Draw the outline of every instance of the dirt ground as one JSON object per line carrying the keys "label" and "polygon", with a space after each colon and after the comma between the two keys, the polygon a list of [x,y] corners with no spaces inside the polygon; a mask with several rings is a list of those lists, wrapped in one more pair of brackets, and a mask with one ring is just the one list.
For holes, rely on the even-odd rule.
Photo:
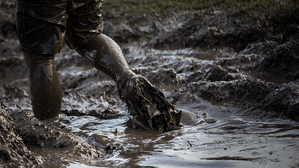
{"label": "dirt ground", "polygon": [[[227,105],[238,108],[243,108],[237,113],[247,119],[252,119],[256,121],[265,121],[273,119],[290,120],[297,123],[299,119],[299,11],[297,7],[275,13],[258,13],[254,15],[244,9],[226,10],[214,6],[203,10],[183,11],[176,12],[169,16],[161,18],[157,16],[134,16],[130,18],[125,14],[123,19],[120,15],[115,16],[118,10],[112,9],[104,11],[104,33],[119,43],[130,65],[136,73],[144,76],[152,83],[165,91],[169,101],[179,108],[185,104],[195,106],[199,105],[203,101],[208,101],[214,104]],[[100,158],[102,165],[108,156],[120,148],[101,139],[96,141],[86,138],[86,134],[74,133],[67,125],[69,120],[58,118],[45,121],[40,121],[32,116],[28,79],[28,73],[18,41],[15,18],[15,4],[11,2],[0,2],[0,101],[1,105],[0,110],[0,167],[50,167],[54,165],[58,167],[63,167],[73,160],[85,165],[94,165],[90,159]],[[126,118],[126,106],[119,98],[115,83],[106,75],[92,68],[87,61],[82,58],[75,52],[64,46],[63,50],[55,59],[55,65],[58,71],[63,93],[63,99],[62,118],[77,116],[91,116],[104,120]],[[206,112],[196,116],[186,113],[182,122],[187,125],[203,122],[211,123],[215,120],[205,120]],[[294,137],[298,137],[298,130],[296,126]],[[46,154],[39,150],[47,148]],[[179,55],[184,55],[187,57],[175,57]]]}

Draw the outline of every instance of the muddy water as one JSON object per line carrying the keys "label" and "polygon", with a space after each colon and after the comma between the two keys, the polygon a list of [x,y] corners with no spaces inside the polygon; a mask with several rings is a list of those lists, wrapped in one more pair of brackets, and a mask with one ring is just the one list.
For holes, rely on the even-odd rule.
{"label": "muddy water", "polygon": [[[59,150],[47,147],[28,146],[29,150],[49,160],[42,166],[47,167],[216,167],[298,167],[299,137],[299,123],[294,121],[273,115],[269,112],[250,107],[250,103],[254,104],[255,100],[248,100],[249,105],[243,106],[233,103],[220,102],[204,99],[197,93],[187,88],[203,85],[209,87],[220,82],[218,81],[210,81],[218,78],[216,73],[212,71],[219,63],[240,60],[240,55],[226,48],[208,49],[193,48],[160,50],[152,49],[143,49],[136,45],[124,47],[124,49],[128,62],[136,73],[146,76],[151,82],[161,88],[170,102],[177,108],[183,111],[182,120],[183,125],[181,129],[161,134],[155,131],[144,131],[130,128],[127,123],[128,119],[126,106],[118,97],[115,84],[108,77],[92,68],[88,63],[74,52],[66,48],[55,59],[63,91],[63,101],[62,114],[59,119],[48,121],[42,121],[42,124],[65,133],[71,134],[84,139],[79,139],[77,143],[86,142],[90,145],[79,145],[78,152],[82,157],[72,153],[72,146]],[[4,98],[1,105],[10,114],[21,109],[31,111],[26,73],[17,70],[25,67],[20,63],[17,69],[11,69],[12,79],[6,78],[1,80],[4,86],[1,91]],[[227,70],[228,74],[237,76],[241,78],[250,78],[251,67],[247,68],[245,63],[242,68],[228,62],[219,72]],[[101,157],[90,157],[83,151],[88,150],[98,151],[94,148],[107,149]],[[11,114],[17,124],[19,119],[36,126],[33,121]],[[228,78],[227,85],[239,79]],[[22,63],[22,57],[15,56],[18,61]],[[270,86],[280,87],[273,82]],[[39,127],[34,130],[40,130],[42,136],[42,131]],[[27,135],[20,134],[26,139]],[[218,95],[224,94],[220,90]],[[239,89],[237,84],[235,88]]]}
{"label": "muddy water", "polygon": [[[202,102],[200,106],[190,111],[191,113],[195,114],[197,118],[194,124],[186,125],[180,130],[162,134],[155,132],[146,132],[129,128],[125,124],[126,118],[107,120],[101,120],[91,117],[63,117],[63,120],[70,121],[68,127],[74,132],[78,133],[87,137],[93,137],[94,141],[105,144],[110,143],[120,147],[121,148],[115,151],[100,165],[94,165],[99,167],[104,166],[114,167],[119,166],[132,166],[134,165],[154,167],[231,167],[286,167],[294,165],[298,165],[297,154],[299,149],[298,138],[298,124],[290,121],[272,120],[262,122],[247,120],[236,114],[240,109],[210,104],[209,102]],[[71,165],[77,164],[73,162]]]}
{"label": "muddy water", "polygon": [[[145,73],[150,71],[156,73],[160,69],[174,68],[177,73],[177,81],[165,85],[161,82],[153,82],[163,89],[166,96],[177,108],[183,110],[183,121],[184,125],[181,129],[161,134],[157,132],[132,129],[127,124],[128,119],[125,105],[109,89],[115,89],[115,84],[108,78],[99,74],[88,65],[80,65],[61,68],[60,72],[61,80],[66,81],[64,76],[75,77],[86,76],[80,80],[73,80],[79,83],[71,88],[67,82],[64,90],[65,94],[63,100],[63,110],[86,112],[96,109],[113,109],[105,115],[113,117],[101,118],[89,115],[79,116],[62,114],[59,122],[66,132],[72,133],[86,139],[88,143],[95,145],[99,144],[110,146],[112,150],[104,158],[88,160],[84,159],[60,156],[59,165],[63,167],[189,167],[272,167],[299,167],[298,155],[299,151],[299,124],[292,120],[269,117],[259,118],[259,112],[246,108],[241,108],[232,104],[210,102],[188,92],[179,92],[185,87],[182,83],[184,76],[189,73],[187,69],[193,64],[200,65],[197,69],[207,68],[218,60],[235,57],[237,53],[222,52],[221,48],[216,50],[186,49],[164,50],[144,50],[134,46],[125,48],[128,61],[135,71],[151,78],[152,74]],[[59,152],[48,149],[33,150],[43,156],[52,158],[54,162]],[[65,53],[77,57],[75,53]],[[50,167],[58,163],[46,165]],[[58,56],[57,60],[62,59]],[[253,115],[244,115],[249,113]]]}

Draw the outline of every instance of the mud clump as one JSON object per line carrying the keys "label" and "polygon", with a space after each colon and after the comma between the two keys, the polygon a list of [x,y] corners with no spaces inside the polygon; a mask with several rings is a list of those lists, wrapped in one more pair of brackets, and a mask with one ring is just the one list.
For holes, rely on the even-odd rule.
{"label": "mud clump", "polygon": [[30,151],[26,146],[23,140],[18,134],[15,127],[15,124],[12,118],[1,108],[0,109],[0,132],[1,130],[0,139],[0,161],[1,167],[30,167],[37,166],[42,163],[46,160],[44,158]]}
{"label": "mud clump", "polygon": [[238,104],[243,107],[249,109],[244,112],[244,115],[251,117],[255,117],[259,116],[260,119],[265,118],[271,118],[275,117],[284,118],[290,118],[297,121],[299,120],[298,108],[299,106],[298,97],[299,99],[298,88],[298,83],[293,82],[288,84],[282,84],[280,85],[251,78],[247,78],[245,79],[240,79],[232,81],[219,81],[211,83],[204,81],[200,81],[189,84],[183,92],[187,91],[199,97],[206,99],[211,100],[218,103],[223,103],[228,102]]}
{"label": "mud clump", "polygon": [[148,80],[152,81],[154,83],[159,84],[160,87],[170,86],[177,86],[181,84],[181,81],[178,80],[176,71],[172,68],[164,69],[166,68],[162,68],[158,70],[157,71],[153,76],[152,74],[146,75],[144,76],[147,77],[148,75]]}
{"label": "mud clump", "polygon": [[208,80],[212,82],[219,81],[228,81],[233,78],[229,76],[227,71],[225,70],[221,67],[219,66],[215,66],[217,67],[213,67],[210,71],[209,70],[206,74],[204,78],[206,80]]}
{"label": "mud clump", "polygon": [[297,41],[291,41],[284,44],[275,46],[264,58],[258,66],[259,71],[265,74],[266,75],[270,74],[273,75],[279,75],[289,79],[295,80],[299,78],[299,66],[298,68],[299,60],[299,54],[298,56],[299,50],[299,42]]}
{"label": "mud clump", "polygon": [[59,124],[59,118],[57,122],[53,119],[42,121],[39,120],[32,115],[32,113],[25,110],[21,110],[16,112],[11,113],[11,116],[15,122],[16,129],[17,133],[21,136],[26,146],[33,148],[47,148],[51,149],[58,150],[61,155],[71,157],[97,158],[101,157],[104,150],[99,147],[104,147],[100,144],[98,144],[98,147],[93,146],[87,143],[85,139],[72,134],[66,133],[58,130],[64,127]]}

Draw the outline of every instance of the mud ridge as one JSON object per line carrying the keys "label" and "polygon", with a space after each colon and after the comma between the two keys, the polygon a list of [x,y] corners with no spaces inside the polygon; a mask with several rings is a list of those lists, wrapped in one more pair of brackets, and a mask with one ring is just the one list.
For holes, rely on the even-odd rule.
{"label": "mud ridge", "polygon": [[256,110],[254,113],[243,114],[251,117],[256,115],[262,111],[264,111],[264,116],[259,117],[266,119],[275,117],[282,118],[290,118],[297,121],[299,120],[298,110],[299,104],[298,100],[299,96],[298,87],[298,83],[292,82],[288,84],[282,84],[280,85],[251,78],[247,78],[245,79],[240,79],[232,81],[219,81],[212,83],[204,81],[193,82],[188,84],[185,89],[181,89],[180,92],[185,92],[187,91],[199,97],[219,103],[231,103],[238,104],[246,109],[247,108],[253,111]]}
{"label": "mud ridge", "polygon": [[31,167],[35,166],[38,167],[38,165],[43,163],[46,159],[30,151],[26,146],[23,140],[19,135],[16,130],[15,123],[13,119],[8,115],[6,111],[1,108],[0,109],[0,131],[1,129],[0,140],[1,144],[0,149],[0,161],[1,167]]}

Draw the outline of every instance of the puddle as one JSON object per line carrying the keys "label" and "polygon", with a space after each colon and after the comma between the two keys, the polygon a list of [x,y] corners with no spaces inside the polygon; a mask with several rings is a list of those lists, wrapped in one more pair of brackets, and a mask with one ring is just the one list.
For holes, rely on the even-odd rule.
{"label": "puddle", "polygon": [[[200,106],[193,108],[182,108],[182,110],[190,110],[197,118],[195,123],[191,125],[184,125],[181,130],[177,130],[162,134],[154,131],[145,131],[128,128],[126,124],[127,118],[126,116],[116,119],[106,120],[102,120],[92,117],[63,117],[63,120],[68,121],[69,125],[66,125],[72,132],[85,137],[92,137],[97,143],[118,145],[120,149],[114,152],[106,161],[111,162],[111,167],[126,167],[130,166],[137,167],[233,167],[277,167],[285,167],[298,164],[296,156],[299,151],[299,124],[291,121],[277,119],[261,122],[250,120],[237,115],[243,109],[216,105],[203,101]],[[185,104],[186,107],[191,106],[191,104]],[[75,164],[69,164],[70,168]]]}
{"label": "puddle", "polygon": [[[86,75],[89,80],[65,90],[62,109],[85,111],[93,109],[104,109],[109,108],[118,112],[118,117],[111,119],[102,119],[91,116],[67,116],[63,114],[60,122],[69,132],[84,138],[91,144],[116,145],[117,149],[103,158],[86,160],[78,158],[65,158],[61,156],[62,162],[56,162],[58,153],[45,149],[30,149],[37,153],[53,160],[53,164],[49,163],[45,167],[84,167],[191,167],[244,167],[263,167],[267,168],[278,167],[295,167],[299,165],[298,157],[299,149],[299,124],[293,121],[276,118],[261,119],[257,118],[247,118],[244,113],[251,113],[246,109],[238,108],[230,104],[220,104],[209,102],[198,97],[194,99],[187,97],[193,93],[183,92],[174,104],[176,108],[184,111],[186,116],[195,119],[189,124],[184,125],[181,129],[161,134],[156,131],[148,131],[133,129],[127,126],[127,110],[125,106],[111,90],[115,89],[115,84],[108,80],[104,81],[94,80],[98,76],[89,75],[94,73],[89,65],[78,68],[72,66],[61,68],[59,73],[61,78],[73,77],[75,79]],[[145,72],[162,68],[173,67],[182,76],[187,73],[186,68],[191,65],[197,65],[203,67],[220,59],[231,57],[229,53],[188,48],[175,50],[156,50],[152,49],[144,51],[133,47],[127,57],[132,67],[137,68],[145,68]],[[168,98],[172,100],[171,93],[183,89],[178,86],[162,86],[163,91]],[[30,109],[29,101],[25,99],[19,105],[26,109]],[[16,108],[12,106],[6,108]]]}
{"label": "puddle", "polygon": [[227,58],[231,57],[230,53],[229,52],[225,52],[226,48],[212,49],[193,48],[185,48],[183,49],[172,49],[164,50],[150,49],[145,51],[145,55],[148,56],[154,56],[159,57],[161,56],[166,57],[173,56],[178,57],[178,56],[195,58],[201,60],[206,60],[213,61],[225,58]]}

